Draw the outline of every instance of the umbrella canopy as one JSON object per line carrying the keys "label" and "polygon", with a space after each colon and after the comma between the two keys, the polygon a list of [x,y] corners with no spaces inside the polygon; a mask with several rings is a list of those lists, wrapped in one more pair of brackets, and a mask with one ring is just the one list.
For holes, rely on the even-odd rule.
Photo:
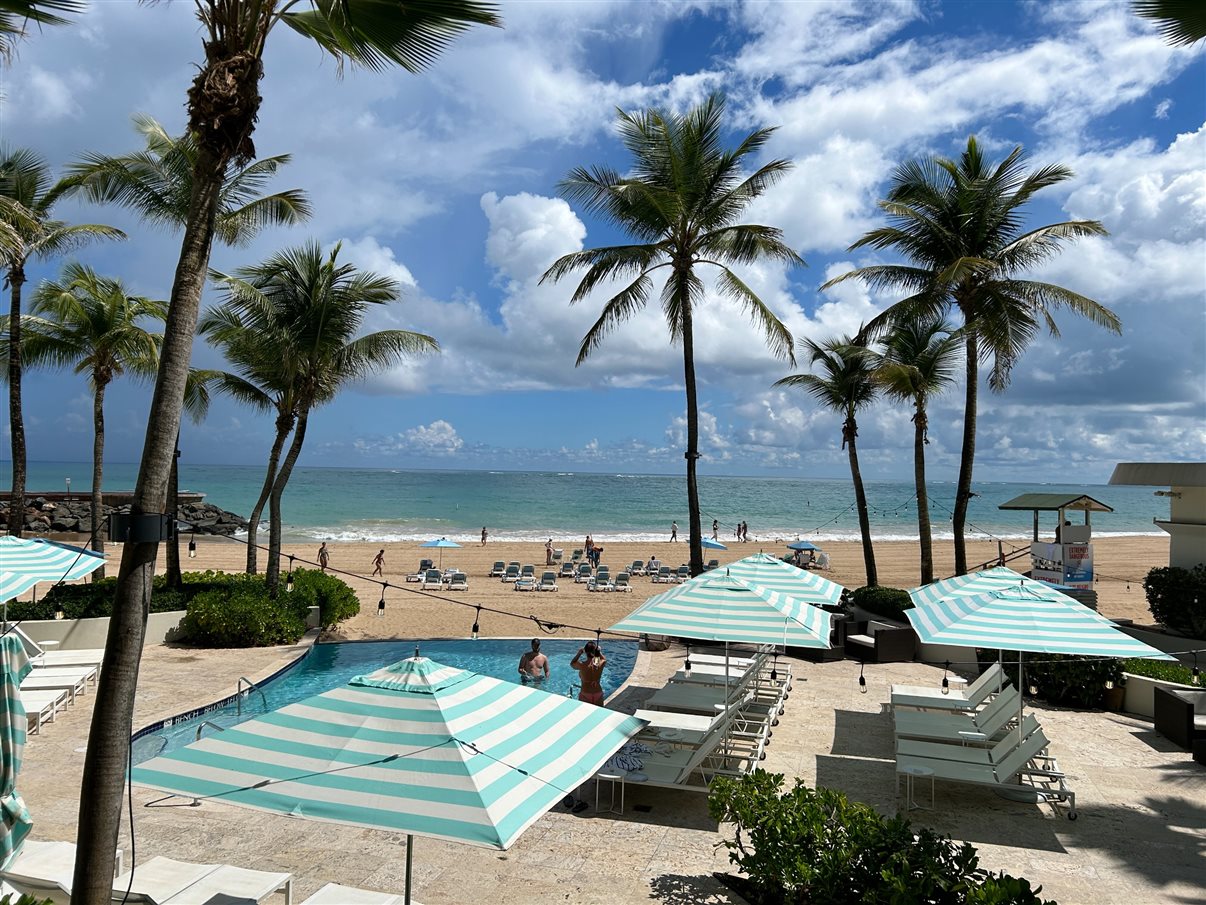
{"label": "umbrella canopy", "polygon": [[248,721],[134,767],[132,781],[174,794],[216,800],[291,816],[420,835],[506,850],[528,826],[604,764],[645,722],[629,716],[522,685],[502,681],[416,657],[353,679],[350,683]]}
{"label": "umbrella canopy", "polygon": [[781,645],[827,650],[829,646],[831,614],[807,602],[715,569],[649,599],[641,607],[612,627],[612,631],[624,631],[681,637],[707,641]]}
{"label": "umbrella canopy", "polygon": [[921,642],[966,647],[998,648],[1025,652],[1110,657],[1174,658],[1120,631],[1114,623],[1069,597],[1038,582],[1031,582],[1030,586],[1009,588],[976,594],[955,595],[936,602],[918,605],[905,612]]}
{"label": "umbrella canopy", "polygon": [[428,548],[439,548],[440,552],[439,556],[441,569],[442,567],[442,552],[444,548],[461,548],[460,544],[442,537],[441,538],[423,543],[419,547]]}
{"label": "umbrella canopy", "polygon": [[788,549],[807,552],[810,551],[817,551],[822,549],[808,541],[797,541],[797,542],[787,545]]}
{"label": "umbrella canopy", "polygon": [[52,542],[41,538],[27,539],[0,535],[0,599],[6,601],[14,598],[34,587],[37,583],[46,581],[55,582],[79,579],[91,573],[105,564],[104,555],[95,551]]}
{"label": "umbrella canopy", "polygon": [[701,546],[706,549],[727,550],[727,547],[722,543],[716,540],[709,538],[703,538],[701,542]]}
{"label": "umbrella canopy", "polygon": [[32,827],[32,820],[22,798],[16,791],[16,780],[21,766],[26,738],[27,720],[20,696],[19,685],[32,668],[20,639],[13,632],[0,636],[0,667],[2,671],[3,705],[0,709],[0,834],[0,867],[5,867],[18,850]]}
{"label": "umbrella canopy", "polygon": [[910,598],[916,607],[957,596],[969,596],[1013,588],[1028,588],[1041,593],[1045,589],[1063,590],[1063,586],[1052,584],[1027,577],[1005,566],[998,566],[990,569],[949,578],[909,590]]}
{"label": "umbrella canopy", "polygon": [[720,573],[737,578],[800,600],[815,606],[839,603],[843,590],[842,586],[819,575],[802,570],[769,554],[758,553],[729,564],[721,568],[690,579],[687,583],[713,578]]}

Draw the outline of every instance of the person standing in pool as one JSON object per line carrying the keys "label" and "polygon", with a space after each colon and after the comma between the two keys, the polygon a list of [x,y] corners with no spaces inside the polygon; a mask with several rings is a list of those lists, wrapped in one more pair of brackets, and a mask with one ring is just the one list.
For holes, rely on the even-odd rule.
{"label": "person standing in pool", "polygon": [[519,662],[518,669],[522,682],[538,682],[548,678],[550,673],[548,658],[540,652],[540,639],[532,639],[530,651],[523,654]]}
{"label": "person standing in pool", "polygon": [[570,666],[579,673],[581,685],[579,700],[583,702],[603,706],[604,702],[604,695],[601,685],[601,677],[606,661],[596,641],[589,641],[575,654]]}

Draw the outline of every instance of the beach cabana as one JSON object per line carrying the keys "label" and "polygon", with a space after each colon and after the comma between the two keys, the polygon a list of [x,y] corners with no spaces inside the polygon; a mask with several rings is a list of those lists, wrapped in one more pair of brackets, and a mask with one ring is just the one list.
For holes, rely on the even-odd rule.
{"label": "beach cabana", "polygon": [[840,601],[844,588],[839,584],[814,573],[802,570],[767,553],[756,553],[729,564],[714,572],[704,573],[691,579],[688,583],[715,578],[719,573],[743,580],[767,589],[798,599],[814,606],[835,605]]}
{"label": "beach cabana", "polygon": [[0,599],[3,603],[3,623],[7,629],[7,603],[42,582],[58,582],[76,580],[90,574],[105,564],[105,556],[99,552],[54,542],[41,538],[20,538],[6,535],[0,537]]}
{"label": "beach cabana", "polygon": [[460,548],[461,545],[442,536],[441,538],[422,543],[419,547],[426,548],[438,548],[440,551],[439,555],[440,567],[442,570],[442,553],[444,548]]}
{"label": "beach cabana", "polygon": [[27,729],[27,716],[21,701],[20,684],[32,669],[20,639],[12,633],[5,633],[0,639],[0,665],[3,699],[3,706],[0,710],[0,868],[5,867],[18,851],[32,827],[32,820],[23,800],[16,790],[16,784],[22,761]]}
{"label": "beach cabana", "polygon": [[134,767],[132,782],[200,801],[214,800],[295,817],[407,833],[406,903],[410,901],[413,834],[504,850],[551,807],[597,771],[645,722],[636,718],[529,687],[446,666],[417,655],[341,686],[216,733]]}

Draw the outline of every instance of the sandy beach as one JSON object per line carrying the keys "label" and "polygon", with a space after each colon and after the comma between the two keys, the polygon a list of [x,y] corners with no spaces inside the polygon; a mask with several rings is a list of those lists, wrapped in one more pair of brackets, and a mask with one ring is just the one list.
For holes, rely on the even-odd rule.
{"label": "sandy beach", "polygon": [[[588,592],[585,585],[560,578],[558,592],[515,592],[510,585],[486,576],[495,560],[535,564],[539,576],[546,555],[542,544],[492,541],[443,551],[443,566],[461,568],[469,578],[468,592],[419,593],[419,584],[404,582],[423,557],[438,560],[439,550],[423,549],[416,543],[386,543],[384,579],[388,582],[385,616],[376,615],[382,587],[376,582],[344,576],[357,591],[363,604],[361,613],[341,626],[336,633],[346,639],[452,637],[467,637],[474,620],[474,604],[524,615],[520,617],[483,613],[480,620],[481,635],[522,636],[537,633],[530,615],[569,626],[558,633],[567,636],[611,625],[663,587],[637,576],[631,593]],[[1094,539],[1099,610],[1110,618],[1128,618],[1143,625],[1151,622],[1141,582],[1150,568],[1168,563],[1169,539],[1156,536],[1123,536]],[[875,550],[880,585],[911,587],[919,583],[918,545],[914,541],[876,541]],[[601,560],[616,574],[624,564],[655,555],[664,563],[675,567],[687,558],[687,544],[607,543]],[[236,539],[199,539],[196,559],[183,558],[184,570],[242,570],[246,546]],[[860,543],[825,542],[832,563],[823,575],[853,589],[866,583]],[[331,567],[368,577],[380,543],[329,543]],[[780,543],[732,543],[727,551],[705,551],[705,559],[716,558],[722,564],[762,550],[778,555],[787,552]],[[935,543],[936,577],[953,575],[953,545],[948,541]],[[969,543],[969,560],[977,565],[996,557],[996,542]],[[304,560],[316,560],[317,545],[286,545],[283,552]],[[568,556],[584,539],[554,541]],[[120,545],[109,545],[110,562],[120,562]],[[1021,571],[1029,567],[1025,556],[1011,563]]]}

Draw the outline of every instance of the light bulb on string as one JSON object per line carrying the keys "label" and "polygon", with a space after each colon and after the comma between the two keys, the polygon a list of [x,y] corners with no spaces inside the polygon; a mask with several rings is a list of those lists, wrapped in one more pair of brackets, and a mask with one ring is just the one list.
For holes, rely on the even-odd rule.
{"label": "light bulb on string", "polygon": [[1191,671],[1191,683],[1196,686],[1201,686],[1201,673],[1198,664],[1198,657],[1197,652],[1194,652],[1194,665]]}
{"label": "light bulb on string", "polygon": [[386,603],[385,598],[385,590],[389,587],[388,582],[382,584],[381,595],[378,604],[378,615],[379,617],[384,615]]}
{"label": "light bulb on string", "polygon": [[687,643],[686,650],[686,656],[684,662],[684,671],[687,678],[691,678],[692,668],[692,664],[690,658],[690,647]]}
{"label": "light bulb on string", "polygon": [[1027,689],[1030,696],[1036,696],[1038,692],[1037,688],[1034,684],[1030,684]]}
{"label": "light bulb on string", "polygon": [[188,554],[189,558],[196,558],[197,552],[197,546],[195,538],[195,530],[194,528],[188,544]]}
{"label": "light bulb on string", "polygon": [[770,679],[772,683],[777,681],[778,677],[777,670],[777,660],[778,654],[777,649],[774,654],[774,658],[770,675]]}
{"label": "light bulb on string", "polygon": [[53,612],[53,618],[56,620],[61,620],[65,619],[65,611],[62,602],[56,602]]}
{"label": "light bulb on string", "polygon": [[858,683],[860,687],[860,693],[867,694],[868,690],[867,683],[864,674],[864,664],[860,663],[860,672],[858,680]]}
{"label": "light bulb on string", "polygon": [[481,606],[477,606],[471,632],[471,637],[473,640],[477,640],[479,636],[479,632],[480,628],[479,623],[481,608]]}
{"label": "light bulb on string", "polygon": [[292,592],[294,588],[293,566],[295,558],[292,554],[289,558],[289,567],[286,578],[285,588],[286,592]]}
{"label": "light bulb on string", "polygon": [[1107,679],[1104,684],[1105,690],[1113,690],[1115,686],[1115,682],[1111,679]]}
{"label": "light bulb on string", "polygon": [[941,683],[941,693],[948,696],[950,692],[950,688],[948,676],[950,665],[950,661],[945,661],[944,670],[944,674]]}

